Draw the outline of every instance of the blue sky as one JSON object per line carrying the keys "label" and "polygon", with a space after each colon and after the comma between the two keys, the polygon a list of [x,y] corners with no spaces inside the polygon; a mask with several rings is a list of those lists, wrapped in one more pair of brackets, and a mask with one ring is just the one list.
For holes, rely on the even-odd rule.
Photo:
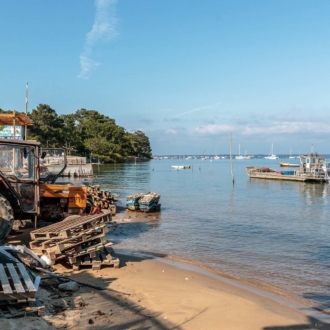
{"label": "blue sky", "polygon": [[112,118],[129,131],[143,130],[149,137],[154,154],[201,154],[205,148],[205,154],[229,153],[229,133],[232,132],[234,153],[239,145],[250,154],[268,154],[272,143],[276,154],[287,153],[310,152],[312,143],[320,153],[330,153],[330,1],[284,0],[237,1],[207,0],[106,0],[4,1],[0,3],[1,53],[0,69],[1,77],[0,108],[25,111],[25,84],[29,82],[29,110],[36,108],[40,102],[48,104],[60,114],[72,113],[81,108],[94,109]]}

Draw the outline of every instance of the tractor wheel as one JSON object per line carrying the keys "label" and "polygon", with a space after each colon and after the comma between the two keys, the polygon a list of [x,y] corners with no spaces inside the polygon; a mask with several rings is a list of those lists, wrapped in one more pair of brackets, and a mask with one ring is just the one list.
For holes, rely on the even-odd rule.
{"label": "tractor wheel", "polygon": [[0,242],[6,238],[10,232],[12,228],[14,220],[13,211],[11,206],[7,199],[1,195],[0,196]]}

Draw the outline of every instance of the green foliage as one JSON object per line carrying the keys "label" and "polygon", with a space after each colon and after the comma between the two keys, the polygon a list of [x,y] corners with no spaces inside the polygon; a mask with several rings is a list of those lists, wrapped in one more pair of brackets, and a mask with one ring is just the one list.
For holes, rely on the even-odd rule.
{"label": "green foliage", "polygon": [[149,139],[142,131],[131,133],[127,132],[123,127],[116,125],[115,120],[107,116],[101,114],[95,110],[80,109],[73,114],[57,115],[56,111],[46,104],[40,104],[37,109],[33,109],[29,115],[35,126],[28,129],[28,138],[38,140],[45,146],[59,147],[66,146],[70,148],[71,154],[96,157],[105,162],[121,162],[125,161],[127,157],[136,156],[150,158],[152,154]]}

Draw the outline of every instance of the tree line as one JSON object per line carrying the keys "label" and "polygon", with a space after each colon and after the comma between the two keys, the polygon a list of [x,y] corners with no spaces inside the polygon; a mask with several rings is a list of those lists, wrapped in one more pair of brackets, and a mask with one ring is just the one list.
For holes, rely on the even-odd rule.
{"label": "tree line", "polygon": [[[72,114],[58,115],[55,110],[46,104],[39,104],[37,108],[32,110],[28,115],[34,123],[33,127],[28,127],[27,134],[27,139],[39,141],[45,147],[68,147],[71,155],[92,157],[98,158],[106,163],[117,162],[123,162],[130,157],[142,157],[150,159],[152,155],[149,138],[143,132],[139,130],[133,133],[127,132],[125,128],[117,125],[114,119],[104,115],[95,110],[80,109]],[[0,113],[12,113],[12,110],[4,110],[0,109]]]}

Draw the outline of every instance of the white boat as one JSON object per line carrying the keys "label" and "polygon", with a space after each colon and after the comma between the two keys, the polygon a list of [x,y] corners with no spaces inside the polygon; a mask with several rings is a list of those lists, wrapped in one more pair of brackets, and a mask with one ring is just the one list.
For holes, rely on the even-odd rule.
{"label": "white boat", "polygon": [[234,157],[236,158],[235,159],[239,160],[243,160],[244,158],[244,156],[241,156],[240,153],[240,143],[239,145],[239,155]]}
{"label": "white boat", "polygon": [[214,157],[215,160],[219,160],[220,158],[217,154],[217,147],[216,149],[216,155]]}
{"label": "white boat", "polygon": [[184,166],[182,165],[174,165],[170,167],[173,169],[184,169]]}
{"label": "white boat", "polygon": [[239,146],[239,155],[234,157],[236,158],[235,159],[239,160],[250,159],[250,156],[247,155],[247,151],[246,150],[245,155],[240,155],[240,144]]}
{"label": "white boat", "polygon": [[247,150],[246,150],[244,155],[244,159],[249,159],[252,157],[247,154]]}
{"label": "white boat", "polygon": [[271,150],[269,156],[265,156],[264,158],[266,159],[275,160],[280,158],[276,155],[274,155],[273,150],[273,143],[271,146]]}
{"label": "white boat", "polygon": [[[291,147],[290,149],[290,154],[289,159],[293,159],[297,157],[291,155]],[[299,157],[298,156],[298,158],[299,158]]]}
{"label": "white boat", "polygon": [[174,165],[170,167],[173,169],[179,170],[182,169],[189,169],[192,167],[189,165]]}

